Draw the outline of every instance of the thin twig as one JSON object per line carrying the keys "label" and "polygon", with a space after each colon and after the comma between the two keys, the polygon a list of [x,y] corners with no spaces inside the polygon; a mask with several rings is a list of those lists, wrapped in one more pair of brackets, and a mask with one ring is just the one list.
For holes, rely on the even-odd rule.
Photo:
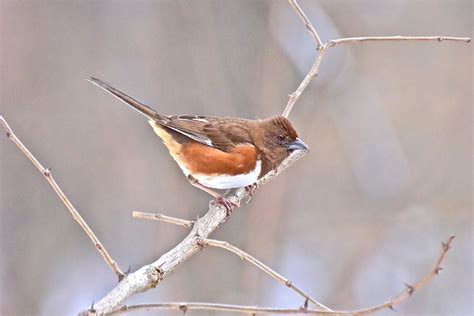
{"label": "thin twig", "polygon": [[438,275],[442,269],[441,265],[445,258],[447,253],[451,246],[451,244],[455,237],[454,235],[451,235],[446,242],[442,243],[441,252],[434,266],[427,275],[426,275],[414,285],[404,284],[406,285],[406,289],[396,296],[391,298],[385,303],[364,309],[359,310],[355,311],[355,314],[367,314],[372,313],[388,308],[393,309],[394,306],[398,304],[412,296],[414,292],[418,291],[432,280],[434,276]]}
{"label": "thin twig", "polygon": [[167,216],[159,213],[148,213],[136,211],[135,211],[133,212],[132,213],[132,217],[135,218],[150,220],[154,220],[169,223],[176,225],[181,226],[188,228],[192,227],[195,221],[191,221],[178,218],[174,217]]}
{"label": "thin twig", "polygon": [[310,32],[316,43],[316,47],[318,51],[319,50],[323,47],[323,43],[321,40],[319,35],[306,15],[299,5],[296,1],[297,0],[289,0],[290,5],[294,8],[298,15],[305,25],[305,26],[309,32]]}
{"label": "thin twig", "polygon": [[319,53],[310,70],[298,87],[294,92],[289,95],[289,99],[285,108],[283,112],[282,116],[288,117],[292,110],[294,105],[301,95],[306,88],[315,76],[317,76],[319,72],[319,68],[326,51],[326,47],[324,45],[323,48],[319,50]]}
{"label": "thin twig", "polygon": [[376,36],[374,37],[358,37],[342,38],[328,41],[325,45],[329,47],[333,47],[338,44],[351,43],[359,43],[371,41],[434,41],[438,42],[447,41],[458,41],[468,43],[470,44],[471,38],[467,37],[455,37],[433,36]]}
{"label": "thin twig", "polygon": [[293,284],[292,282],[263,263],[242,250],[232,245],[228,242],[210,239],[203,239],[203,243],[206,245],[225,249],[239,256],[243,260],[245,260],[251,263],[278,281],[294,291],[305,299],[313,303],[322,310],[331,311],[330,309],[314,299]]}
{"label": "thin twig", "polygon": [[54,179],[51,172],[51,168],[45,168],[16,136],[4,118],[0,115],[0,122],[5,129],[7,138],[11,140],[36,167],[50,184],[60,199],[68,209],[74,219],[81,227],[89,237],[98,251],[102,256],[106,263],[119,279],[123,278],[124,274],[119,268],[117,263],[113,260],[97,237],[68,199]]}
{"label": "thin twig", "polygon": [[290,5],[291,5],[305,25],[306,29],[310,32],[316,44],[316,49],[318,54],[310,70],[298,87],[293,93],[289,94],[289,99],[282,114],[283,117],[288,117],[293,108],[293,107],[303,92],[315,76],[317,76],[320,65],[326,49],[318,33],[304,12],[299,5],[296,0],[289,0]]}
{"label": "thin twig", "polygon": [[[129,311],[154,311],[166,309],[167,310],[201,310],[227,312],[235,312],[249,314],[301,314],[324,315],[364,315],[371,314],[386,309],[392,309],[403,301],[407,299],[431,281],[442,270],[441,266],[451,246],[454,236],[450,236],[446,243],[442,243],[442,247],[441,252],[434,266],[429,273],[414,285],[406,285],[406,289],[398,295],[384,303],[368,308],[362,309],[355,311],[341,311],[319,310],[303,308],[299,308],[287,309],[239,305],[208,303],[195,303],[187,302],[146,304],[125,306],[114,312],[118,314]],[[225,242],[215,240],[205,239],[203,242],[208,245],[223,248],[237,254],[244,260],[248,260],[269,274],[275,277],[272,273],[279,275],[266,266],[271,272],[263,269],[259,264],[264,265],[254,258],[237,248]]]}
{"label": "thin twig", "polygon": [[312,309],[304,309],[300,308],[296,309],[286,308],[275,308],[228,304],[192,302],[170,302],[168,303],[142,304],[138,305],[129,305],[131,306],[124,305],[121,309],[114,312],[113,315],[129,312],[138,312],[166,310],[180,310],[184,312],[186,311],[199,310],[219,312],[237,313],[254,315],[252,314],[300,314],[323,315],[335,315],[335,312],[324,311]]}

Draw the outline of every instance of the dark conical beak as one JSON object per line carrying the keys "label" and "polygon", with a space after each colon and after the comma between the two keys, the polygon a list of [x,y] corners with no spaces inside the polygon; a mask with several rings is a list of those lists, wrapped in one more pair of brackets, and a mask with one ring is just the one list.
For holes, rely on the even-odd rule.
{"label": "dark conical beak", "polygon": [[298,138],[296,138],[296,140],[288,146],[288,150],[291,151],[299,150],[303,150],[307,151],[308,149],[307,145]]}

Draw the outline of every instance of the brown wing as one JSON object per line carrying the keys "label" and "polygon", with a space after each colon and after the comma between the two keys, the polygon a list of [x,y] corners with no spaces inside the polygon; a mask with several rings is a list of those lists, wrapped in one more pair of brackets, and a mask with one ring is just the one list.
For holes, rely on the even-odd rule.
{"label": "brown wing", "polygon": [[251,143],[251,139],[248,132],[248,127],[251,121],[243,119],[233,118],[207,117],[201,116],[179,115],[181,116],[170,116],[159,122],[159,124],[201,143],[218,149],[227,152],[234,146],[240,144]]}
{"label": "brown wing", "polygon": [[94,78],[89,78],[88,80],[105,90],[149,118],[151,122],[155,123],[177,133],[176,136],[181,136],[181,141],[185,142],[189,138],[200,143],[228,152],[233,146],[242,143],[250,143],[250,138],[244,126],[249,124],[249,120],[226,118],[184,115],[176,116],[162,116],[149,107],[124,93],[114,88],[102,80]]}

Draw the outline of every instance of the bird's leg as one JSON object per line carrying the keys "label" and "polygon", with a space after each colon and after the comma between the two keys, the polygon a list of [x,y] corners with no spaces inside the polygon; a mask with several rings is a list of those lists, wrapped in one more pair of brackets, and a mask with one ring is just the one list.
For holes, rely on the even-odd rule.
{"label": "bird's leg", "polygon": [[254,193],[258,186],[257,183],[256,183],[249,185],[245,187],[246,193],[247,193],[249,197],[246,203],[248,204],[252,199]]}
{"label": "bird's leg", "polygon": [[222,196],[217,192],[208,187],[205,186],[199,183],[193,176],[189,175],[188,178],[188,179],[192,185],[206,192],[211,195],[215,198],[217,199],[218,198]]}
{"label": "bird's leg", "polygon": [[239,206],[238,204],[230,201],[220,194],[212,189],[201,184],[193,177],[189,174],[188,179],[192,185],[206,192],[212,196],[214,197],[215,202],[222,205],[226,208],[227,216],[229,216],[233,209],[237,206]]}

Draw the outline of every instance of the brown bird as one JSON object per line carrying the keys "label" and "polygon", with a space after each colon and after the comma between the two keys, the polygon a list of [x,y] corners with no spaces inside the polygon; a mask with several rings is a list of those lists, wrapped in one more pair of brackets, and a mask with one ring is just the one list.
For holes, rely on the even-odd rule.
{"label": "brown bird", "polygon": [[307,146],[299,139],[297,133],[287,118],[279,116],[263,120],[251,120],[239,118],[185,115],[169,116],[160,115],[156,111],[96,78],[87,79],[102,88],[147,117],[151,126],[156,134],[160,137],[172,156],[192,185],[201,189],[212,195],[217,203],[223,204],[229,212],[235,205],[227,200],[220,194],[212,189],[229,189],[245,187],[252,194],[257,180],[276,167],[294,150],[307,150]]}

